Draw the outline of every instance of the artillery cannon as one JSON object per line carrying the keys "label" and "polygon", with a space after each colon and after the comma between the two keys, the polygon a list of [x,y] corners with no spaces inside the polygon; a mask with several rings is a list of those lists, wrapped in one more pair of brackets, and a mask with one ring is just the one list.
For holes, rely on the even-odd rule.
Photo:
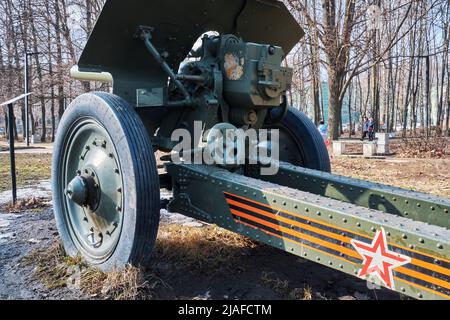
{"label": "artillery cannon", "polygon": [[[311,121],[303,114],[287,105],[286,93],[291,84],[292,70],[282,66],[282,61],[304,34],[283,3],[273,0],[189,0],[181,1],[107,0],[77,65],[70,72],[75,79],[111,82],[113,93],[94,92],[81,95],[71,103],[60,122],[54,149],[52,177],[55,216],[59,232],[67,252],[71,255],[81,254],[88,262],[105,270],[130,264],[137,265],[148,263],[156,239],[161,205],[160,188],[172,189],[173,195],[166,209],[209,222],[302,257],[417,298],[450,298],[450,201],[424,194],[339,176],[331,174],[328,153],[322,138]],[[225,133],[226,128],[273,132],[279,141],[256,138],[244,140],[243,162],[191,164],[184,160],[190,155],[213,153],[210,146],[212,130]],[[250,145],[262,146],[272,154],[278,147],[279,159],[250,156],[246,148]],[[178,129],[192,135],[188,150],[177,150],[180,141],[173,138]],[[155,151],[172,152],[159,158],[166,170],[159,173]],[[277,168],[270,176],[262,174],[268,164]]]}

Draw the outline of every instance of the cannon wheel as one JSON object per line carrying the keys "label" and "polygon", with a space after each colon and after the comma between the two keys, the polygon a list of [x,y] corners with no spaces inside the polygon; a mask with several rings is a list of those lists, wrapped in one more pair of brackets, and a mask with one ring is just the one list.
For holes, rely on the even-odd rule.
{"label": "cannon wheel", "polygon": [[270,126],[272,128],[276,128],[280,130],[280,160],[299,166],[326,172],[331,172],[330,160],[327,148],[323,139],[312,121],[303,113],[294,108],[289,107],[284,117],[279,124]]}
{"label": "cannon wheel", "polygon": [[155,242],[159,223],[160,197],[159,181],[156,163],[150,139],[141,120],[132,107],[120,97],[105,93],[88,93],[80,96],[72,102],[62,117],[54,147],[52,170],[53,203],[57,227],[66,251],[71,256],[81,255],[87,262],[106,271],[114,267],[121,268],[127,264],[142,265],[147,264]]}

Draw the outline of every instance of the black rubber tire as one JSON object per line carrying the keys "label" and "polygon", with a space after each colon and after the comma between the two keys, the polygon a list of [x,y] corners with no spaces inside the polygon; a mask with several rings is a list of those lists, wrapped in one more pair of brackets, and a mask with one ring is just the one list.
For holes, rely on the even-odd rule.
{"label": "black rubber tire", "polygon": [[77,247],[68,230],[68,223],[65,217],[63,204],[64,198],[62,183],[59,174],[61,168],[66,137],[72,125],[80,118],[92,118],[105,128],[116,148],[123,177],[123,223],[119,240],[112,254],[104,261],[99,262],[88,258],[87,262],[106,271],[116,268],[120,269],[129,264],[137,266],[148,264],[156,239],[160,217],[160,193],[158,173],[154,154],[150,138],[141,120],[135,111],[126,101],[119,97],[108,93],[94,92],[81,95],[74,100],[65,112],[59,124],[58,131],[55,143],[52,164],[52,180],[54,213],[58,230],[66,251],[71,256],[79,255],[80,251]]}
{"label": "black rubber tire", "polygon": [[320,133],[313,123],[305,114],[294,108],[289,107],[285,117],[282,120],[278,126],[280,130],[284,132],[291,139],[298,149],[294,151],[290,150],[294,155],[295,161],[283,159],[283,150],[280,150],[280,157],[281,159],[306,168],[327,172],[331,171],[330,159],[326,145]]}

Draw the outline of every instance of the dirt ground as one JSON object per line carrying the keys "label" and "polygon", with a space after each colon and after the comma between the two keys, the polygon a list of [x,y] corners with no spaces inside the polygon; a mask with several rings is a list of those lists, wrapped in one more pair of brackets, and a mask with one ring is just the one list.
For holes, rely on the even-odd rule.
{"label": "dirt ground", "polygon": [[[404,299],[398,294],[384,289],[376,290],[368,287],[366,282],[261,244],[251,242],[242,237],[213,226],[208,226],[192,220],[163,213],[153,265],[144,271],[139,271],[140,278],[133,278],[131,287],[138,287],[134,294],[123,295],[127,289],[117,289],[114,295],[104,287],[110,276],[106,275],[90,278],[99,290],[84,290],[80,287],[68,285],[67,259],[61,254],[48,248],[58,248],[58,235],[54,222],[47,183],[40,182],[38,199],[22,201],[18,207],[13,208],[5,204],[5,192],[0,192],[0,299],[94,299],[117,298],[190,299]],[[432,193],[450,198],[450,159],[397,159],[377,160],[340,158],[332,160],[335,173]],[[0,171],[0,191],[8,189],[3,166]],[[37,160],[40,167],[49,168],[49,157],[44,155]],[[22,159],[21,165],[25,167],[32,166],[35,161],[29,162]],[[30,179],[24,178],[24,186],[30,185]],[[26,198],[30,191],[23,191],[22,196]],[[53,271],[47,269],[58,269],[59,273],[55,275]]]}

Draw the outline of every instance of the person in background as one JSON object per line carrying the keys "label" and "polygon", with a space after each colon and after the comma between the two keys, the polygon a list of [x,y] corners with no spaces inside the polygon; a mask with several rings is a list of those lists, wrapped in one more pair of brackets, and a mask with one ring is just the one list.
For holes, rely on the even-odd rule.
{"label": "person in background", "polygon": [[361,141],[364,141],[365,137],[368,135],[369,129],[369,121],[367,117],[364,117],[363,119],[362,132],[362,136]]}
{"label": "person in background", "polygon": [[327,143],[328,137],[328,128],[324,121],[322,119],[319,123],[318,130],[320,133],[325,143]]}
{"label": "person in background", "polygon": [[375,137],[374,126],[374,119],[371,117],[368,122],[368,133],[369,141],[373,141]]}

